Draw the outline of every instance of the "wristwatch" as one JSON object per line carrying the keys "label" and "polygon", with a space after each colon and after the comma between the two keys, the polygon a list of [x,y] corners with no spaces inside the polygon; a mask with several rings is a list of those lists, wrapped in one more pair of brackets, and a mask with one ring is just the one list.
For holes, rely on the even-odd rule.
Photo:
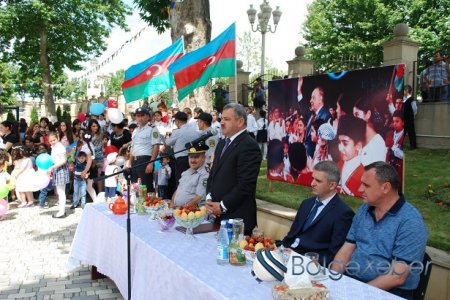
{"label": "wristwatch", "polygon": [[222,214],[224,214],[228,211],[227,210],[223,204],[222,200],[219,204],[220,210]]}

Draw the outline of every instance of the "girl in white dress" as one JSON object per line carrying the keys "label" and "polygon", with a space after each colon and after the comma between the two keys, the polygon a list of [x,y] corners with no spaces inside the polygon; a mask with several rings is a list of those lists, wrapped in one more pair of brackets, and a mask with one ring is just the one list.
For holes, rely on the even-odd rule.
{"label": "girl in white dress", "polygon": [[14,169],[11,174],[15,183],[15,187],[17,199],[21,201],[21,203],[18,207],[20,208],[33,206],[34,198],[31,191],[29,179],[33,177],[29,175],[30,171],[33,175],[34,173],[33,164],[31,159],[25,155],[25,150],[23,146],[19,144],[15,144],[12,148],[11,156],[12,156],[14,167]]}

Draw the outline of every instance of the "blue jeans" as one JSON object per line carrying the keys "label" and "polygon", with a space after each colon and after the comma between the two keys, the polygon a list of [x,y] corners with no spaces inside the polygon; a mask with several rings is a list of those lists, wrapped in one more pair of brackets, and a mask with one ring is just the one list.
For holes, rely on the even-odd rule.
{"label": "blue jeans", "polygon": [[77,207],[81,199],[81,204],[84,206],[86,203],[86,188],[87,190],[86,180],[82,179],[78,177],[74,177],[74,192],[72,202],[73,206]]}
{"label": "blue jeans", "polygon": [[52,189],[50,189],[47,187],[45,188],[44,188],[40,191],[39,196],[38,198],[40,207],[44,207],[45,206],[45,202],[47,197],[48,192]]}

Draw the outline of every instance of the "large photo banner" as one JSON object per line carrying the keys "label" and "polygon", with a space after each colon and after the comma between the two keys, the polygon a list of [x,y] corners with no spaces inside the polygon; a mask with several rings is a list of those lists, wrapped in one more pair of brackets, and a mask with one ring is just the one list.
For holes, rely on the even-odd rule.
{"label": "large photo banner", "polygon": [[402,109],[404,94],[404,64],[384,67],[280,80],[270,81],[268,87],[268,171],[267,175],[268,179],[310,186],[312,179],[312,172],[314,165],[321,161],[332,160],[337,163],[341,171],[339,189],[341,193],[361,197],[359,190],[364,166],[377,161],[386,161],[396,168],[401,180],[403,181],[403,150],[404,128]]}

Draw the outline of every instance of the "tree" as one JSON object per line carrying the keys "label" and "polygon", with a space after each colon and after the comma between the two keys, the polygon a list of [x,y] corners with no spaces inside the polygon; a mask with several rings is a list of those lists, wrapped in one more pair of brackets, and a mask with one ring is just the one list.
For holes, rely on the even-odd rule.
{"label": "tree", "polygon": [[448,23],[450,0],[321,0],[317,0],[308,5],[308,15],[303,29],[308,51],[307,56],[313,60],[320,71],[335,71],[357,67],[372,67],[381,65],[383,61],[383,50],[381,44],[392,37],[393,28],[398,23],[407,23],[411,29],[410,37],[422,44],[419,53],[419,65],[423,66],[432,56],[433,52],[438,49],[449,49],[450,45],[450,27]]}
{"label": "tree", "polygon": [[38,112],[36,106],[33,106],[31,112],[31,123],[29,124],[33,123],[37,123],[39,119]]}
{"label": "tree", "polygon": [[125,76],[124,73],[126,72],[122,69],[113,74],[112,74],[110,78],[107,80],[106,87],[106,95],[110,96],[114,96],[118,97],[121,93],[122,95],[122,90],[121,86],[124,80]]}
{"label": "tree", "polygon": [[238,58],[243,62],[243,69],[249,72],[258,73],[260,69],[261,59],[261,47],[254,47],[261,44],[261,40],[257,38],[252,37],[252,33],[248,31],[243,33],[245,34],[242,37],[238,37],[239,43],[238,42],[237,54]]}
{"label": "tree", "polygon": [[117,25],[122,28],[127,29],[125,22],[126,15],[130,14],[130,8],[120,1],[80,0],[64,1],[51,0],[41,1],[26,1],[4,0],[0,6],[0,59],[17,63],[24,74],[32,76],[40,74],[42,79],[44,97],[50,116],[55,116],[55,106],[53,97],[52,80],[55,74],[61,74],[65,68],[76,71],[81,69],[80,62],[86,61],[93,56],[98,56],[106,49],[105,38],[109,36],[112,26]]}
{"label": "tree", "polygon": [[16,121],[16,119],[14,115],[11,110],[8,110],[7,115],[7,121],[14,122]]}
{"label": "tree", "polygon": [[59,105],[56,110],[56,113],[57,121],[60,122],[62,121],[62,115],[61,108]]}
{"label": "tree", "polygon": [[[154,27],[160,34],[170,27],[171,29],[171,38],[173,42],[183,36],[186,53],[201,47],[210,42],[211,36],[211,32],[210,9],[209,0],[187,0],[180,2],[175,2],[174,8],[170,9],[170,15],[168,12],[170,1],[164,0],[134,0],[140,10],[140,14],[141,18]],[[189,97],[189,99],[184,100],[181,105],[190,107],[199,106],[206,110],[212,110],[211,83],[206,86],[196,89]]]}

